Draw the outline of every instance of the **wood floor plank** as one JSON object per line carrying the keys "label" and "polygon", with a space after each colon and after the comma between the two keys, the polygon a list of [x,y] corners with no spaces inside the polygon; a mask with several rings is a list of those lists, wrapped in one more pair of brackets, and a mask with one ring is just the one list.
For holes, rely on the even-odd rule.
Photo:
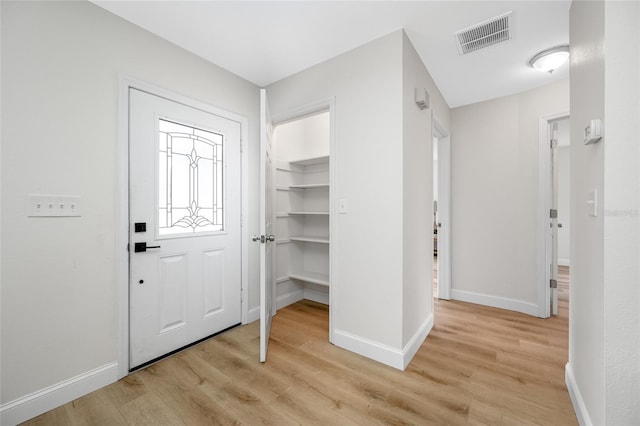
{"label": "wood floor plank", "polygon": [[334,346],[328,342],[329,311],[326,305],[304,300],[280,310],[273,320],[267,364],[258,363],[259,329],[257,322],[231,330],[137,372],[105,388],[30,420],[28,425],[207,425],[211,424],[334,425],[404,425],[577,425],[564,380],[564,372],[568,351],[568,301],[569,269],[561,267],[559,275],[559,317],[541,319],[513,312],[455,301],[435,301],[435,325],[406,370],[402,372]]}

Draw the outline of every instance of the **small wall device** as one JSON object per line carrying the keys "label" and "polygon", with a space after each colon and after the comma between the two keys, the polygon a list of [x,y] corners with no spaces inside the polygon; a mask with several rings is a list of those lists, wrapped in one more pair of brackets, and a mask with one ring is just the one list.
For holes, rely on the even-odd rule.
{"label": "small wall device", "polygon": [[585,127],[584,144],[586,145],[593,144],[601,140],[603,136],[603,131],[602,120],[598,119],[592,119],[587,127]]}

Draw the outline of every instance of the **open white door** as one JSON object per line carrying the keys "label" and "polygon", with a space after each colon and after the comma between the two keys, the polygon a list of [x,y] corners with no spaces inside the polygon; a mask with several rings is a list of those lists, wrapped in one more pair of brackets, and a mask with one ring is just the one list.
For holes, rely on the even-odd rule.
{"label": "open white door", "polygon": [[450,173],[451,153],[450,138],[447,132],[434,119],[434,132],[437,138],[438,164],[438,210],[437,215],[438,237],[437,241],[438,261],[438,298],[449,300],[451,291],[451,245],[450,241],[451,237],[450,216],[450,183],[451,177]]}
{"label": "open white door", "polygon": [[260,205],[260,235],[252,237],[253,241],[261,243],[260,252],[260,362],[266,362],[267,351],[274,304],[275,282],[274,277],[275,247],[271,243],[275,241],[273,233],[273,175],[272,142],[273,127],[269,113],[265,89],[261,89],[260,96],[261,107],[260,136],[261,148],[260,171],[260,186],[261,190]]}
{"label": "open white door", "polygon": [[551,123],[551,158],[552,180],[552,187],[551,191],[552,195],[550,217],[551,244],[550,283],[550,299],[551,315],[558,315],[558,291],[557,287],[558,273],[558,181],[558,122]]}

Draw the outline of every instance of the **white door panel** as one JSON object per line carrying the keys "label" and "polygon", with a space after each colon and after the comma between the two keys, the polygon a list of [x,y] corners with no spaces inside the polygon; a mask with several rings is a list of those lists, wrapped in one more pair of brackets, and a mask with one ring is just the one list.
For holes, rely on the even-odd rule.
{"label": "white door panel", "polygon": [[[239,323],[241,319],[241,242],[240,213],[241,209],[240,124],[217,115],[131,88],[129,95],[130,197],[130,368],[134,368]],[[147,243],[147,251],[136,251],[136,244]],[[136,232],[136,224],[146,224],[146,232]]]}
{"label": "white door panel", "polygon": [[550,310],[552,315],[558,315],[558,292],[557,288],[558,270],[558,221],[557,217],[558,203],[558,122],[551,123],[551,154],[552,184],[552,204],[551,209],[556,212],[555,217],[550,217],[551,243],[551,259],[550,272],[551,280],[555,283],[556,287],[552,287],[550,293]]}
{"label": "white door panel", "polygon": [[272,141],[273,127],[268,107],[265,89],[261,89],[261,134],[260,138],[261,144],[261,161],[260,186],[261,190],[260,209],[260,267],[260,362],[266,362],[271,322],[275,309],[275,238],[273,234],[274,229],[275,215],[273,210],[274,190],[274,181],[272,147]]}

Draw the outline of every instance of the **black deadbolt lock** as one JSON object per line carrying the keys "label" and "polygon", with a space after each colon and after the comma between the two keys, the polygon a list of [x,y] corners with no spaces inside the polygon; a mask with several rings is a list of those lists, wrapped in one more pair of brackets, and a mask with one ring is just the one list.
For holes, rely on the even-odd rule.
{"label": "black deadbolt lock", "polygon": [[146,232],[146,223],[135,223],[134,226],[134,231],[137,233],[142,232]]}

